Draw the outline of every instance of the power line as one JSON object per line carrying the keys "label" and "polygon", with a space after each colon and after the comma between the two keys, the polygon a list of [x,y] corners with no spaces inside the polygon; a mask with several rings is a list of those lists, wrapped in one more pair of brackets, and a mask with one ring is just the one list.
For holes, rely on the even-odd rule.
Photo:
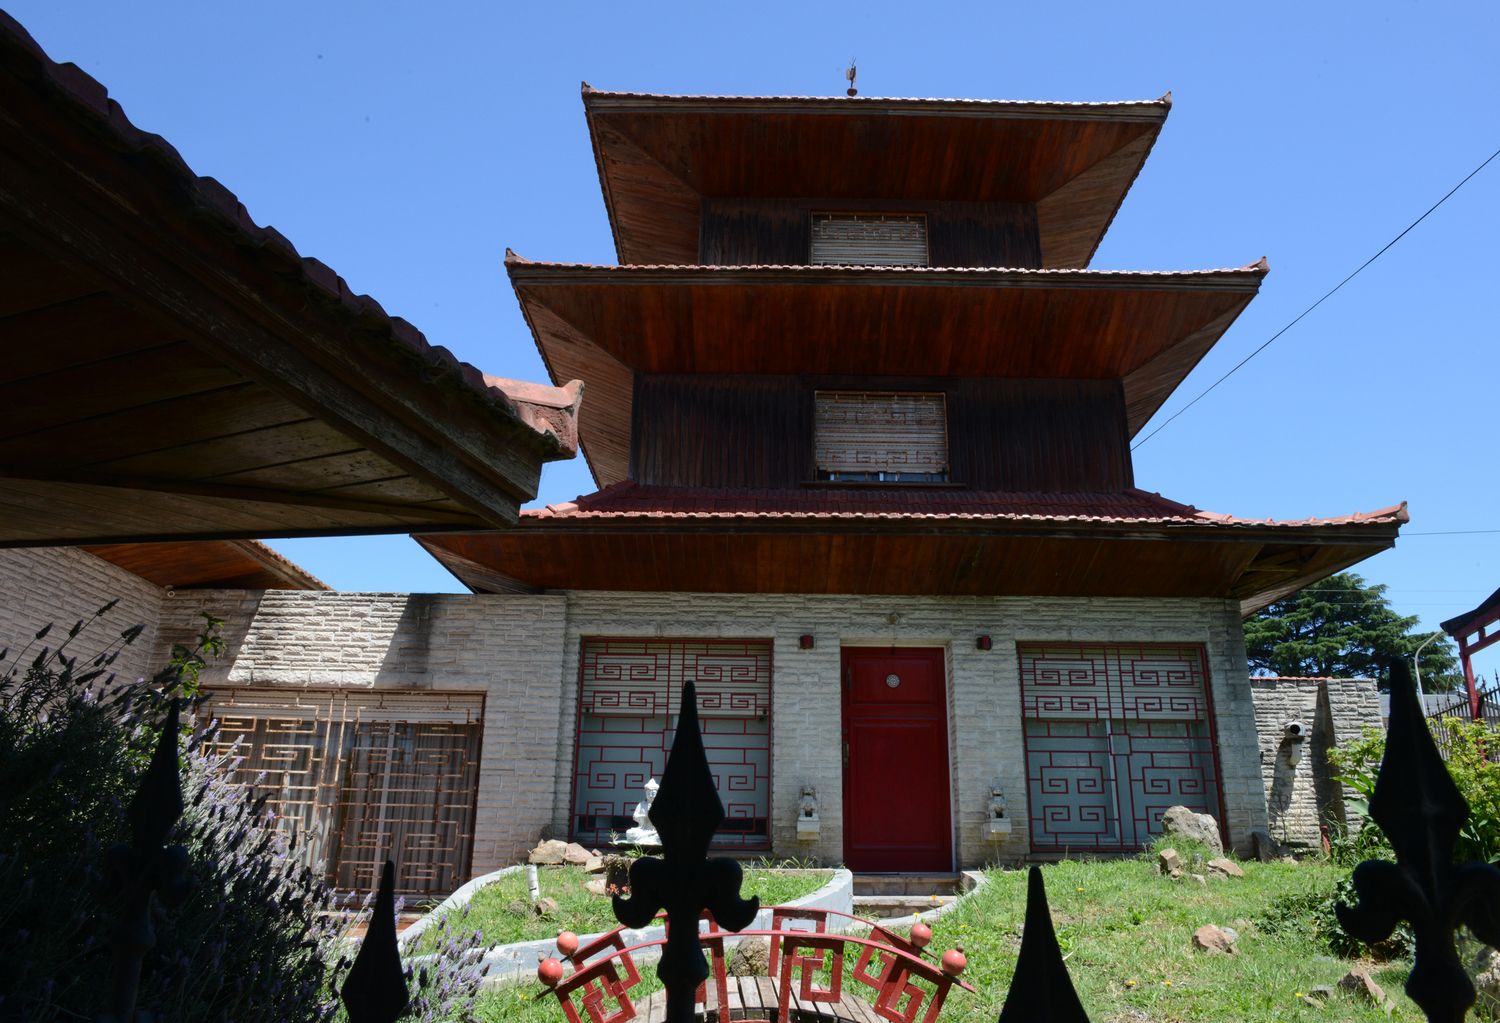
{"label": "power line", "polygon": [[1400,534],[1404,537],[1411,536],[1436,536],[1493,534],[1500,533],[1500,529],[1481,529],[1477,530],[1454,530],[1409,532]]}
{"label": "power line", "polygon": [[[1498,148],[1452,188],[1447,193],[1367,260],[1213,383],[1146,436],[1131,446],[1132,451],[1136,450],[1216,388],[1360,273],[1378,259],[1443,204],[1464,185],[1500,154]],[[1407,534],[1412,535],[1431,535],[1427,534]]]}

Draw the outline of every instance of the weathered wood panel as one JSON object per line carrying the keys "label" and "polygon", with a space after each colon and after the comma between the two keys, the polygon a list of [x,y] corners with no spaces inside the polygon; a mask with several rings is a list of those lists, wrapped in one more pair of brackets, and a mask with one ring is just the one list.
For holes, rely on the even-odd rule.
{"label": "weathered wood panel", "polygon": [[818,390],[884,390],[943,393],[948,403],[951,481],[979,490],[1077,492],[1116,492],[1133,485],[1120,382],[990,379],[679,375],[640,375],[635,387],[631,474],[638,482],[673,486],[779,488],[798,487],[816,477],[812,461],[814,393]]}
{"label": "weathered wood panel", "polygon": [[810,258],[812,214],[822,212],[877,213],[926,213],[930,264],[939,267],[987,267],[1034,268],[1043,265],[1035,207],[1028,203],[970,202],[857,201],[846,199],[709,199],[704,200],[701,225],[700,262],[710,265],[808,265]]}

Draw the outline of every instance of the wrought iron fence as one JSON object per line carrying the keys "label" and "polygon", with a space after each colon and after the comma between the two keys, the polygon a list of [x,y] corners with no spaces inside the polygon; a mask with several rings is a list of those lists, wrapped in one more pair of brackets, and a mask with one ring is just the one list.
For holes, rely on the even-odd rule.
{"label": "wrought iron fence", "polygon": [[[1441,695],[1441,699],[1435,700],[1432,695],[1425,698],[1426,719],[1440,753],[1446,758],[1455,740],[1453,722],[1477,720],[1496,730],[1500,730],[1500,676],[1487,684],[1478,687],[1476,693],[1479,714],[1475,717],[1469,695],[1464,690]],[[1500,741],[1486,747],[1486,755],[1490,761],[1500,763]]]}

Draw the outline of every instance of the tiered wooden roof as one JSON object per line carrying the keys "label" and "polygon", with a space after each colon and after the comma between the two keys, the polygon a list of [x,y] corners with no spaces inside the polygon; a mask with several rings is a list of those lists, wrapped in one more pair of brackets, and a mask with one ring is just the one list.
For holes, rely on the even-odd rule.
{"label": "tiered wooden roof", "polygon": [[156,585],[173,589],[273,589],[328,590],[326,584],[264,544],[253,540],[194,541],[82,546],[83,550]]}
{"label": "tiered wooden roof", "polygon": [[233,194],[215,180],[195,175],[166,140],[135,128],[101,85],[74,66],[52,62],[17,23],[0,13],[0,325],[7,342],[0,380],[0,545],[392,532],[509,525],[536,490],[542,462],[573,455],[580,386],[546,387],[486,377],[349,287],[327,266],[302,256],[278,231],[256,225]]}
{"label": "tiered wooden roof", "polygon": [[1085,268],[1154,143],[1171,107],[1171,95],[1144,102],[1084,103],[854,97],[735,97],[677,96],[599,91],[583,84],[583,100],[619,260],[627,264],[688,264],[698,262],[701,204],[706,197],[814,197],[823,199],[1025,202],[1037,205],[1044,268]]}
{"label": "tiered wooden roof", "polygon": [[832,374],[857,370],[873,376],[973,376],[1122,380],[1130,435],[1136,433],[1254,297],[1268,269],[1264,260],[1238,269],[1182,272],[811,266],[602,266],[531,262],[509,254],[506,267],[552,378],[587,380],[590,399],[578,418],[583,451],[601,487],[627,479],[635,373],[751,373]]}

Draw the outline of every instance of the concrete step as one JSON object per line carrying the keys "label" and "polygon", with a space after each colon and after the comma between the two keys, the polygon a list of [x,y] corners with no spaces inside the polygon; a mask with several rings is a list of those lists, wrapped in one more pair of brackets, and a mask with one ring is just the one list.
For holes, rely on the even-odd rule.
{"label": "concrete step", "polygon": [[939,908],[955,901],[958,896],[952,894],[924,896],[906,895],[856,895],[853,900],[854,915],[870,919],[886,919],[906,916]]}
{"label": "concrete step", "polygon": [[953,895],[964,889],[963,877],[960,873],[937,873],[885,874],[855,874],[853,881],[853,892],[856,903],[864,896],[910,896]]}

